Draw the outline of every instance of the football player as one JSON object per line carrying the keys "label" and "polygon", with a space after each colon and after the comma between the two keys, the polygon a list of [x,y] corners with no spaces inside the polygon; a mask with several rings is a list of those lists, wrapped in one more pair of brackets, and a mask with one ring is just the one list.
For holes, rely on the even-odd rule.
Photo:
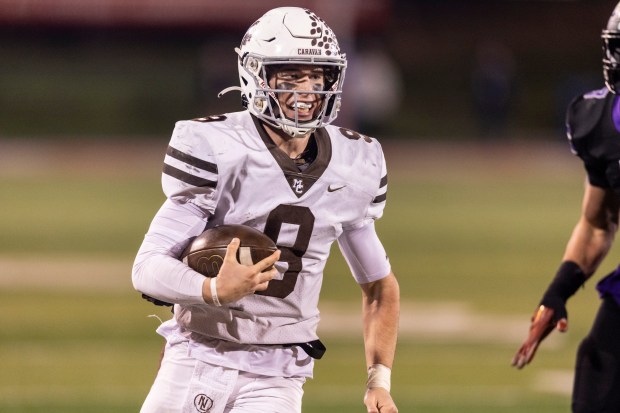
{"label": "football player", "polygon": [[[582,158],[587,176],[581,214],[566,247],[562,262],[533,316],[528,336],[514,357],[512,364],[521,369],[531,361],[541,341],[555,329],[564,332],[568,327],[566,302],[594,273],[611,248],[618,225],[620,202],[620,101],[617,93],[620,87],[620,2],[607,22],[607,26],[602,32],[605,88],[589,92],[576,98],[567,109],[567,133],[573,153]],[[620,268],[598,281],[597,288],[602,301],[590,332],[581,343],[577,353],[572,402],[572,411],[576,413],[595,412],[617,412],[620,407]]]}
{"label": "football player", "polygon": [[[333,242],[337,241],[357,283],[361,286],[365,355],[368,373],[364,401],[368,412],[390,413],[398,411],[390,394],[390,377],[395,350],[399,312],[399,287],[373,222],[382,216],[386,201],[387,177],[384,157],[378,140],[347,129],[331,125],[339,111],[347,61],[332,30],[314,13],[303,8],[287,7],[270,10],[249,28],[237,51],[240,86],[222,91],[239,90],[246,110],[176,123],[164,160],[162,183],[167,200],[156,214],[135,260],[132,276],[134,287],[154,301],[174,303],[173,316],[156,330],[167,340],[161,367],[142,408],[141,413],[170,412],[250,413],[261,412],[300,413],[304,381],[312,376],[314,362],[325,350],[316,333],[319,320],[318,303],[324,268]],[[216,278],[207,279],[177,259],[192,238],[209,228],[222,224],[243,224],[261,230],[277,243],[278,252],[251,266],[242,266],[235,258],[240,240],[231,241],[222,267]]]}

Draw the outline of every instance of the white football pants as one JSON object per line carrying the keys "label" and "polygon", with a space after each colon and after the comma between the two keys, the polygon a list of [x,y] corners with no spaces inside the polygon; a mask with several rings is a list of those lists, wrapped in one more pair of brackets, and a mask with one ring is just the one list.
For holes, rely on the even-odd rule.
{"label": "white football pants", "polygon": [[166,346],[160,369],[148,395],[139,413],[301,413],[304,378],[287,378],[258,375],[205,363],[188,356],[188,342],[183,342]]}

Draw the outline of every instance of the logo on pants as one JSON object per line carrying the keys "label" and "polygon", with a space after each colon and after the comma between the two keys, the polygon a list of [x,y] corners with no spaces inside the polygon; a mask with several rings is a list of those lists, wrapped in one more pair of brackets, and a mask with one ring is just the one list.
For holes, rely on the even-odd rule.
{"label": "logo on pants", "polygon": [[201,413],[209,413],[214,403],[212,399],[204,394],[199,394],[195,397],[194,401],[194,405],[197,411]]}

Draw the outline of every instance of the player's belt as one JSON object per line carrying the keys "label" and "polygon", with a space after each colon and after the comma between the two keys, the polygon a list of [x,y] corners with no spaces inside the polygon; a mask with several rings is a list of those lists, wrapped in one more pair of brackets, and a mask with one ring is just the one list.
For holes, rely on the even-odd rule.
{"label": "player's belt", "polygon": [[281,345],[284,347],[290,347],[297,346],[301,348],[311,357],[315,359],[321,359],[326,352],[326,348],[324,344],[318,339],[305,343],[290,343]]}
{"label": "player's belt", "polygon": [[[326,351],[326,347],[319,339],[308,342],[304,343],[290,343],[282,344],[280,345],[286,348],[296,346],[301,348],[311,357],[315,359],[321,359]],[[158,306],[173,306],[173,304],[162,301],[149,296],[145,294],[142,294],[142,298]],[[256,345],[262,345],[261,343]]]}
{"label": "player's belt", "polygon": [[174,304],[170,303],[156,299],[157,298],[154,298],[142,293],[141,295],[143,299],[144,299],[158,306],[167,306],[172,307],[173,305]]}

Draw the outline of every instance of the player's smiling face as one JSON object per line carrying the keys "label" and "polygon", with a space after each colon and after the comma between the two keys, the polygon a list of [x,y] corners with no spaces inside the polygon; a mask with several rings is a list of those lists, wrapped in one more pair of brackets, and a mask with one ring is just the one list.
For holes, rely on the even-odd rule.
{"label": "player's smiling face", "polygon": [[276,93],[281,108],[285,117],[292,120],[296,120],[296,111],[298,122],[305,122],[313,120],[322,103],[322,95],[312,92],[320,92],[324,91],[325,85],[325,78],[323,68],[311,65],[289,65],[277,67],[274,71],[269,80],[269,87],[276,89],[290,91]]}

